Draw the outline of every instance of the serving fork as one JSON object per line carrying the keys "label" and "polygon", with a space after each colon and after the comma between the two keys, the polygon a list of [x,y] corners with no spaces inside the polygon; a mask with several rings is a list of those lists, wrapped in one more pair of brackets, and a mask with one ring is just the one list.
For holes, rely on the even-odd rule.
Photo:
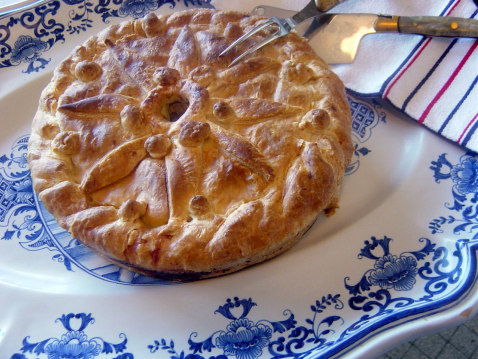
{"label": "serving fork", "polygon": [[219,56],[222,56],[258,32],[270,26],[277,26],[278,30],[274,33],[259,42],[244,52],[232,61],[228,67],[232,66],[248,55],[276,39],[286,35],[297,26],[306,21],[316,16],[324,13],[345,0],[311,0],[301,11],[290,17],[286,18],[273,17],[263,22],[236,40],[222,52]]}

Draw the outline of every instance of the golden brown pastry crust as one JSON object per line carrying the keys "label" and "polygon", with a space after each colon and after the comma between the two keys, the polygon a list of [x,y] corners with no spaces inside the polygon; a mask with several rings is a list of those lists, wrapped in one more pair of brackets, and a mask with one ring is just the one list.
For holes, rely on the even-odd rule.
{"label": "golden brown pastry crust", "polygon": [[[226,68],[242,47],[221,58],[217,55],[236,38],[255,25],[261,18],[237,12],[196,9],[157,17],[153,13],[142,19],[112,25],[77,48],[56,68],[52,81],[43,92],[33,124],[28,156],[34,187],[45,206],[63,227],[94,251],[121,266],[143,273],[171,279],[198,279],[232,272],[275,256],[293,245],[324,210],[331,213],[336,206],[342,179],[352,153],[350,111],[342,83],[302,38],[292,33],[265,47],[231,68]],[[244,48],[268,34],[264,31],[245,43]]]}

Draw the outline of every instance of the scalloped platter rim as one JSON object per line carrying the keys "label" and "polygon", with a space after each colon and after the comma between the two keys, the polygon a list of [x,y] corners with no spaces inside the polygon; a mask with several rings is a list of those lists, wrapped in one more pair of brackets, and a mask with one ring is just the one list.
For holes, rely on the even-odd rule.
{"label": "scalloped platter rim", "polygon": [[33,191],[25,158],[31,121],[41,90],[48,82],[55,66],[74,47],[107,25],[151,12],[162,13],[200,6],[212,7],[207,2],[180,0],[148,0],[139,4],[126,0],[65,0],[50,2],[0,18],[0,119],[3,130],[0,134],[0,298],[3,304],[0,314],[0,352],[14,359],[58,357],[63,355],[118,359],[148,358],[189,359],[323,358],[336,357],[367,358],[378,356],[403,342],[459,324],[476,314],[477,304],[478,192],[478,157],[438,137],[381,102],[349,96],[353,119],[354,157],[347,171],[339,211],[331,218],[321,217],[296,245],[281,256],[239,272],[219,278],[178,284],[131,273],[106,262],[92,253],[58,226]]}

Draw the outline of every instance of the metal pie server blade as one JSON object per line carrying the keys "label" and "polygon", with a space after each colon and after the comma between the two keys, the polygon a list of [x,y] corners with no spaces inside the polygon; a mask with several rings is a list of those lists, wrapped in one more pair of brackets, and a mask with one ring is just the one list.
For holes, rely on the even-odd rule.
{"label": "metal pie server blade", "polygon": [[[301,36],[305,37],[320,57],[330,64],[339,63],[349,63],[353,62],[359,46],[362,37],[367,34],[376,32],[373,26],[377,18],[377,15],[365,14],[333,14],[325,13],[307,21],[295,28],[295,31]],[[278,16],[287,17],[296,12],[269,6],[261,5],[256,7],[252,11],[253,14],[267,17]]]}
{"label": "metal pie server blade", "polygon": [[378,33],[412,34],[435,37],[453,37],[478,38],[478,20],[469,18],[434,16],[399,16],[368,14],[326,14],[331,17],[324,22],[323,15],[316,17],[304,34],[311,45],[328,64],[348,63],[353,62],[362,38],[367,34]]}
{"label": "metal pie server blade", "polygon": [[330,16],[326,19],[314,19],[303,35],[321,58],[329,64],[350,63],[354,61],[362,39],[366,34],[376,33],[374,26],[377,19],[377,15],[367,14],[327,14]]}

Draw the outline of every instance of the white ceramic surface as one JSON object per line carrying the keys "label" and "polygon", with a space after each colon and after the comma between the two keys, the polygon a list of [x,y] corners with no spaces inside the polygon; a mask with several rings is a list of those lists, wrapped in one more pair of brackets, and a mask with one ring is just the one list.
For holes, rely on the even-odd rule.
{"label": "white ceramic surface", "polygon": [[[478,243],[478,158],[407,120],[404,116],[373,101],[350,97],[354,123],[355,156],[345,178],[340,210],[331,218],[320,217],[317,222],[295,246],[282,255],[264,263],[228,276],[183,284],[170,283],[133,274],[105,262],[87,250],[58,226],[33,193],[25,159],[28,136],[40,93],[50,79],[54,67],[77,45],[107,25],[136,15],[127,1],[67,1],[50,3],[58,7],[55,14],[28,10],[33,15],[23,23],[36,24],[27,29],[20,20],[16,24],[9,18],[0,18],[0,233],[0,358],[90,358],[126,359],[141,358],[221,359],[290,358],[326,358],[336,356],[352,358],[373,358],[407,340],[461,323],[476,312],[476,250]],[[200,4],[192,1],[161,2],[151,0],[149,9],[158,12],[175,11]],[[29,43],[35,51],[28,56],[21,46]],[[48,36],[41,32],[46,26],[51,26]],[[21,20],[25,12],[12,16]]]}

